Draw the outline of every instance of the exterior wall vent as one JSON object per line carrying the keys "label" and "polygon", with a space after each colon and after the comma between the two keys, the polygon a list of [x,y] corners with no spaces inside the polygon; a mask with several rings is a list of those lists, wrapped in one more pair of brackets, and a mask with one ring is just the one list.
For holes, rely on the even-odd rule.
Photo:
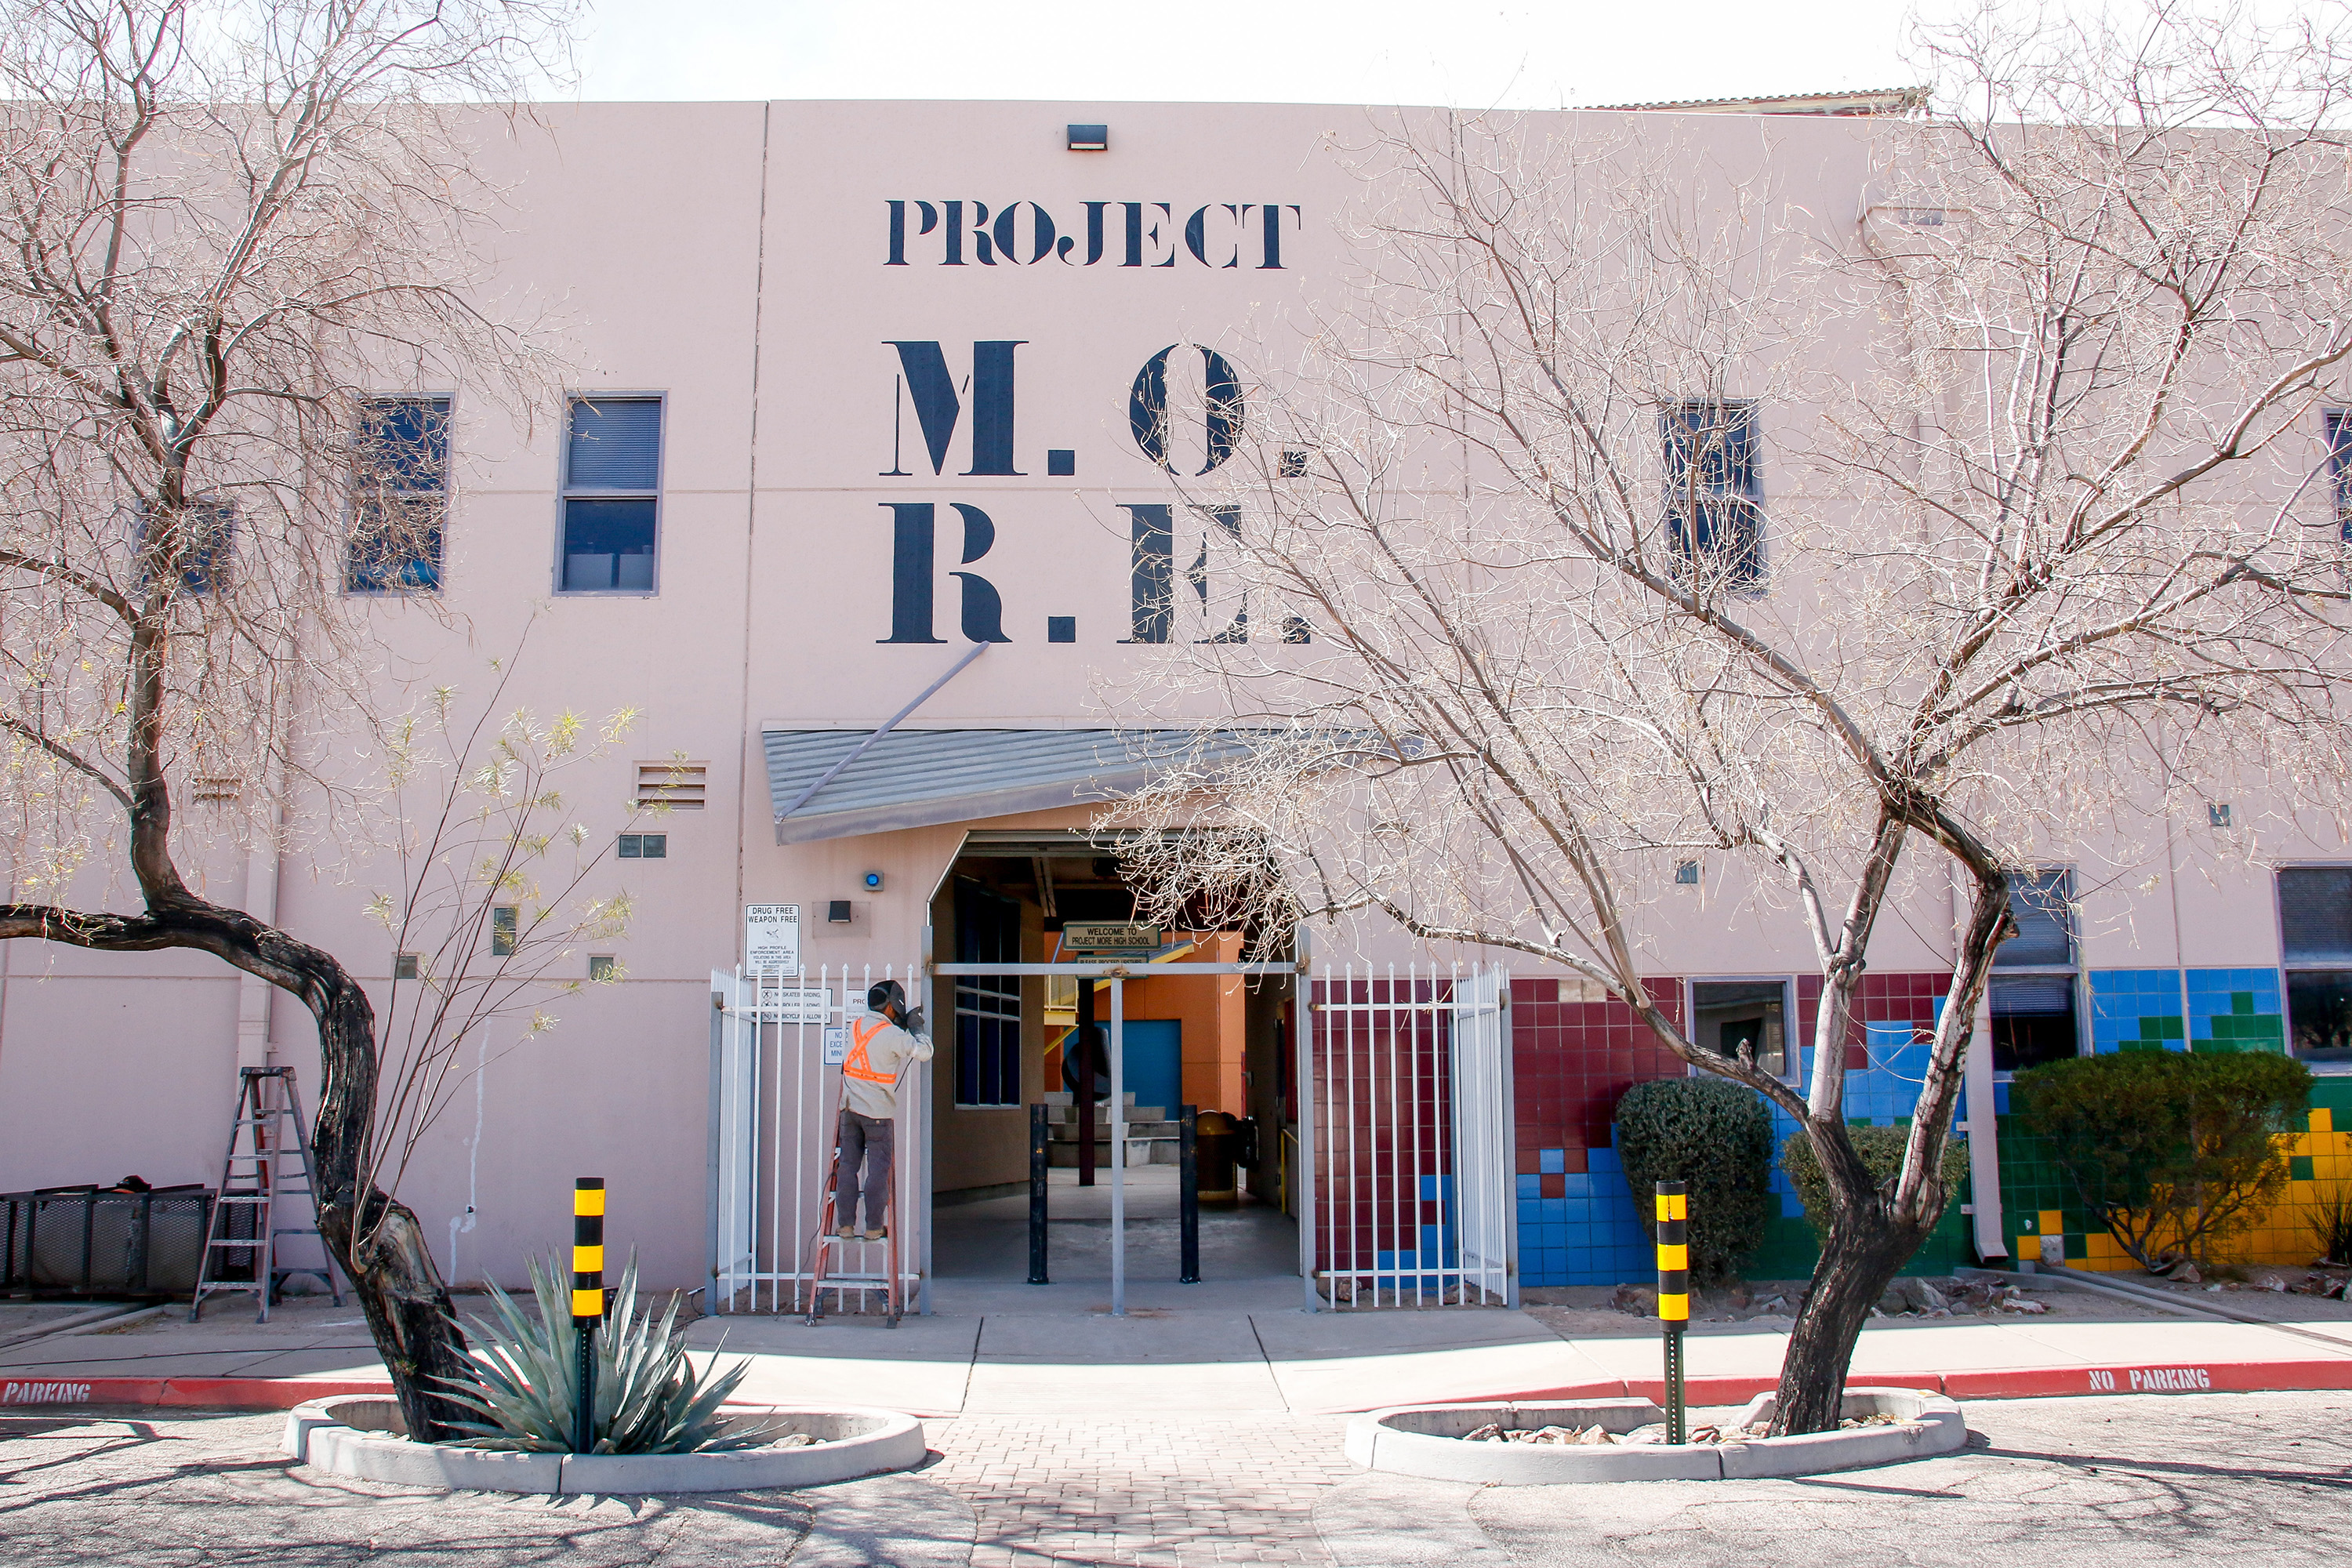
{"label": "exterior wall vent", "polygon": [[635,804],[641,807],[665,805],[673,810],[702,810],[706,805],[708,763],[679,761],[642,762],[638,763]]}

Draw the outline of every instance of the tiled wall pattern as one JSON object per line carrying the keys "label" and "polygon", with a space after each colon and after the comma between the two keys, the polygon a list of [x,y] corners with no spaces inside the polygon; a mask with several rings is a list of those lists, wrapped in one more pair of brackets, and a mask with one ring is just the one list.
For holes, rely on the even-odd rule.
{"label": "tiled wall pattern", "polygon": [[[1684,1074],[1683,1062],[1658,1044],[1631,1009],[1577,982],[1546,978],[1513,981],[1511,1023],[1517,1146],[1517,1217],[1521,1283],[1526,1286],[1605,1285],[1641,1279],[1654,1272],[1654,1261],[1612,1146],[1611,1123],[1617,1100],[1635,1083]],[[1649,981],[1650,991],[1680,1025],[1684,987],[1678,980]]]}
{"label": "tiled wall pattern", "polygon": [[[2286,1047],[2280,972],[2268,969],[2089,971],[2094,1049],[2100,1052],[2140,1048],[2282,1051]],[[2005,1084],[2000,1090],[1998,1119],[2004,1215],[2016,1257],[2039,1259],[2048,1238],[2070,1264],[2100,1271],[2138,1268],[2083,1206],[2044,1142],[2032,1136],[2009,1111]],[[2352,1131],[2336,1131],[2338,1125],[2352,1127],[2352,1079],[2330,1076],[2316,1079],[2305,1123],[2290,1137],[2290,1184],[2285,1200],[2238,1245],[2242,1262],[2290,1266],[2308,1264],[2317,1253],[2309,1223],[2315,1197],[2339,1182],[2352,1184]]]}
{"label": "tiled wall pattern", "polygon": [[2276,969],[2189,970],[2185,974],[2192,1050],[2285,1050],[2281,978]]}
{"label": "tiled wall pattern", "polygon": [[[1523,1285],[1602,1285],[1646,1279],[1654,1261],[1610,1138],[1614,1102],[1633,1083],[1684,1073],[1682,1063],[1651,1041],[1630,1010],[1544,980],[1514,982],[1512,1020],[1517,1115],[1517,1200]],[[2286,1033],[2277,970],[2093,970],[2086,974],[2093,1049],[2284,1050]],[[1937,973],[1868,974],[1864,976],[1848,1046],[1847,1116],[1854,1123],[1905,1125],[1917,1100],[1931,1030],[1948,977]],[[2040,1258],[2045,1236],[2055,1237],[2065,1259],[2093,1268],[2137,1268],[2080,1207],[2051,1154],[2009,1114],[2005,1084],[1997,1092],[2002,1201],[2015,1257]],[[2316,1256],[2309,1221],[2316,1195],[2352,1180],[2352,1078],[2320,1079],[2305,1125],[2292,1136],[2290,1195],[2243,1243],[2247,1262],[2298,1266]],[[1781,1206],[1748,1272],[1755,1279],[1801,1279],[1811,1273],[1818,1249],[1795,1194],[1776,1163],[1772,1181]],[[1908,1270],[1938,1274],[1973,1261],[1962,1192]],[[1790,1034],[1808,1065],[1821,986],[1817,977],[1800,977]],[[1659,979],[1652,993],[1679,1009],[1681,983]],[[1794,1131],[1794,1122],[1775,1110],[1775,1144]],[[1442,1205],[1424,1216],[1427,1226],[1442,1226]],[[1444,1245],[1444,1232],[1433,1229],[1425,1245]]]}
{"label": "tiled wall pattern", "polygon": [[2176,969],[2091,971],[2089,977],[2093,1051],[2101,1054],[2137,1049],[2186,1049],[2181,973]]}
{"label": "tiled wall pattern", "polygon": [[[1611,1121],[1617,1100],[1636,1082],[1685,1074],[1683,1063],[1654,1042],[1628,1008],[1571,990],[1548,979],[1514,982],[1512,1027],[1517,1105],[1519,1256],[1523,1286],[1604,1285],[1648,1279],[1655,1261],[1612,1142]],[[1946,979],[1934,973],[1865,975],[1848,1046],[1847,1111],[1851,1120],[1885,1125],[1905,1121],[1916,1100],[1927,1048],[1919,1037],[1932,1023]],[[1772,1184],[1782,1207],[1748,1273],[1758,1279],[1805,1278],[1811,1271],[1818,1247],[1776,1158]],[[1919,1272],[1943,1272],[1968,1259],[1958,1199],[1913,1267]],[[1801,977],[1791,1038],[1808,1041],[1817,1016],[1819,980]],[[1680,1022],[1681,984],[1660,979],[1650,985]],[[1775,1111],[1776,1141],[1794,1131],[1793,1123]]]}

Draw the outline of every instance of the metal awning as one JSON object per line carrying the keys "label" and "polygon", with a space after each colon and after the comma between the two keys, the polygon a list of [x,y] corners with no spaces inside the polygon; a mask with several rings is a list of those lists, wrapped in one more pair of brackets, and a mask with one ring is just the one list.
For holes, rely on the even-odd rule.
{"label": "metal awning", "polygon": [[[1171,766],[1212,762],[1243,754],[1250,744],[1244,735],[1184,730],[892,730],[877,739],[872,730],[766,730],[762,735],[778,844],[797,843],[977,819],[1118,798]],[[829,779],[825,775],[863,745],[866,749]]]}

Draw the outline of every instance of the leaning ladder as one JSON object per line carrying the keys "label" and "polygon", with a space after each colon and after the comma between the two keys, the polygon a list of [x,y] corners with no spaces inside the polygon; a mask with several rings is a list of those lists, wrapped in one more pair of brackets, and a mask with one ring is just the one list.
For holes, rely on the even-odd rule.
{"label": "leaning ladder", "polygon": [[[257,1321],[267,1322],[273,1297],[283,1279],[298,1275],[316,1276],[327,1285],[338,1308],[343,1304],[330,1257],[315,1223],[302,1226],[278,1226],[276,1201],[286,1196],[315,1199],[310,1147],[292,1068],[242,1068],[222,1179],[212,1210],[189,1321],[196,1322],[208,1295],[251,1290],[258,1299]],[[277,1262],[278,1237],[318,1237],[322,1262],[317,1267],[283,1267]],[[224,1269],[250,1268],[250,1279],[220,1278]],[[251,1216],[244,1224],[231,1224],[232,1214]],[[243,1259],[232,1262],[229,1254],[242,1252]]]}
{"label": "leaning ladder", "polygon": [[[850,1289],[866,1290],[878,1284],[885,1288],[886,1328],[896,1329],[903,1313],[899,1250],[900,1236],[895,1202],[899,1173],[894,1168],[885,1190],[884,1274],[840,1272],[836,1248],[854,1247],[863,1249],[875,1244],[866,1240],[846,1240],[835,1234],[840,1173],[840,1152],[836,1142],[820,1211],[819,1229],[812,1244],[812,1266],[805,1325],[819,1326],[824,1317],[821,1291],[831,1289],[839,1294]],[[828,1263],[835,1265],[829,1278]]]}

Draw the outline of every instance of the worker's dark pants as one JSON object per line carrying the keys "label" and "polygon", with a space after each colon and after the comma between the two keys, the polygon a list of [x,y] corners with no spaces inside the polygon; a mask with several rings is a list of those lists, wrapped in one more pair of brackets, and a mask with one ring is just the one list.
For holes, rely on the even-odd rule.
{"label": "worker's dark pants", "polygon": [[[884,1227],[894,1148],[894,1123],[891,1120],[871,1118],[845,1108],[840,1114],[837,1134],[839,1159],[835,1194],[835,1226],[875,1230]],[[856,1224],[861,1193],[864,1205],[864,1226]]]}

